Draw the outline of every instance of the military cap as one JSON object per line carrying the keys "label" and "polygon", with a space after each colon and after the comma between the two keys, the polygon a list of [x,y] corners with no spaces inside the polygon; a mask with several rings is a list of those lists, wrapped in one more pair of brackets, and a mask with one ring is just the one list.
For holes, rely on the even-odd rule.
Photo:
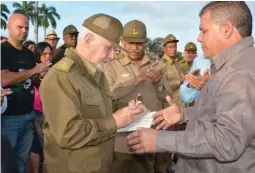
{"label": "military cap", "polygon": [[65,27],[63,31],[63,35],[70,34],[78,34],[79,33],[77,29],[74,25],[69,25]]}
{"label": "military cap", "polygon": [[175,36],[171,34],[167,35],[163,40],[163,45],[164,45],[169,42],[179,42],[179,40],[177,40]]}
{"label": "military cap", "polygon": [[91,31],[101,36],[111,42],[115,44],[119,44],[121,35],[122,35],[123,31],[123,27],[120,21],[116,18],[106,14],[100,13],[93,15],[88,18],[84,20],[83,25],[85,27]]}
{"label": "military cap", "polygon": [[132,42],[143,43],[148,41],[147,34],[147,32],[145,24],[140,21],[136,20],[133,20],[125,24],[123,31],[122,39],[127,42]]}
{"label": "military cap", "polygon": [[197,51],[197,48],[195,44],[196,43],[190,42],[186,44],[185,47],[185,51]]}
{"label": "military cap", "polygon": [[52,38],[54,38],[59,39],[59,38],[54,30],[51,30],[47,32],[45,39]]}

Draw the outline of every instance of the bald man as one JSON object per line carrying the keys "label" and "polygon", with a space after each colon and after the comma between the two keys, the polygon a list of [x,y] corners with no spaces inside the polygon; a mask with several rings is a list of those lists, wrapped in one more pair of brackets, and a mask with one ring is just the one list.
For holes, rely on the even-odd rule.
{"label": "bald man", "polygon": [[1,83],[4,88],[11,88],[12,94],[8,95],[7,98],[8,103],[6,111],[2,114],[1,119],[1,128],[2,134],[10,140],[12,146],[17,157],[18,173],[24,173],[26,163],[28,159],[28,155],[33,139],[33,135],[31,127],[30,122],[34,116],[33,111],[33,101],[34,97],[33,86],[31,78],[34,76],[39,75],[49,68],[50,63],[46,63],[36,64],[35,58],[30,50],[29,50],[21,45],[26,39],[28,35],[29,27],[29,23],[27,17],[21,14],[13,14],[10,18],[7,25],[9,36],[7,41],[1,44]]}

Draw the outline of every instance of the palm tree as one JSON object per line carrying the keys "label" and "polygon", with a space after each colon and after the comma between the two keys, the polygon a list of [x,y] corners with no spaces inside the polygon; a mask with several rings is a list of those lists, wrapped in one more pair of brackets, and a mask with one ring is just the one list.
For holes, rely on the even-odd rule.
{"label": "palm tree", "polygon": [[56,8],[51,6],[49,7],[46,6],[46,4],[42,4],[42,5],[39,9],[39,18],[38,20],[39,26],[43,26],[44,28],[44,36],[46,36],[46,29],[51,25],[52,28],[55,29],[57,25],[56,18],[59,20],[60,20],[60,15],[56,12]]}
{"label": "palm tree", "polygon": [[6,29],[8,17],[7,18],[7,14],[10,14],[10,12],[8,8],[5,4],[1,3],[1,29]]}
{"label": "palm tree", "polygon": [[14,13],[20,13],[26,15],[29,19],[30,21],[31,19],[32,24],[34,24],[35,12],[35,1],[22,1],[22,3],[14,2],[13,5],[14,9],[15,7]]}

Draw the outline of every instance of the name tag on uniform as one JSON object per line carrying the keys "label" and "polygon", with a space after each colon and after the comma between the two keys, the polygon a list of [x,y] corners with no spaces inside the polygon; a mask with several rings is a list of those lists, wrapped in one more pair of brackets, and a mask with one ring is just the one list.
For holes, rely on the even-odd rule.
{"label": "name tag on uniform", "polygon": [[131,74],[126,73],[125,73],[120,76],[124,78],[131,76],[129,75]]}

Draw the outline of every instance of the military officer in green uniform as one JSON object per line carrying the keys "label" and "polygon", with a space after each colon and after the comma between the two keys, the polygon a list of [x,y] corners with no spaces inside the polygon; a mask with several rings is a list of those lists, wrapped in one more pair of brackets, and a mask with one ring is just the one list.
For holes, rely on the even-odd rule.
{"label": "military officer in green uniform", "polygon": [[179,92],[180,86],[184,80],[184,76],[182,71],[181,70],[179,62],[177,56],[177,43],[179,42],[174,35],[170,34],[163,39],[163,47],[164,57],[163,55],[162,60],[165,64],[166,62],[165,75],[166,77],[170,87],[172,91],[172,98],[174,102],[180,106],[184,106],[179,97]]}
{"label": "military officer in green uniform", "polygon": [[[188,42],[185,46],[184,52],[183,54],[184,58],[180,63],[180,67],[183,74],[185,75],[190,73],[190,70],[192,66],[193,62],[197,55],[197,46],[192,42]],[[190,103],[184,103],[185,107],[190,107],[194,106],[194,102]],[[183,127],[182,129],[184,129]]]}
{"label": "military officer in green uniform", "polygon": [[196,43],[190,42],[185,45],[184,54],[183,52],[184,59],[180,62],[180,66],[181,70],[183,73],[185,75],[189,73],[194,60],[196,58],[197,54],[197,48],[195,44]]}
{"label": "military officer in green uniform", "polygon": [[[133,20],[124,25],[123,34],[121,38],[121,43],[123,46],[125,51],[121,51],[118,59],[109,62],[105,65],[104,72],[108,81],[111,91],[113,92],[114,104],[115,109],[120,109],[126,106],[130,100],[132,100],[139,95],[141,96],[143,104],[151,111],[157,111],[162,109],[162,102],[165,101],[166,96],[171,94],[165,85],[167,85],[167,81],[165,84],[161,81],[163,73],[150,56],[144,52],[145,46],[148,40],[146,28],[145,24],[137,20]],[[114,150],[114,158],[111,173],[154,173],[154,154],[136,155],[129,148],[127,141],[128,132],[122,132],[116,134]]]}
{"label": "military officer in green uniform", "polygon": [[63,36],[64,44],[62,45],[54,52],[53,57],[52,63],[55,64],[59,61],[64,57],[64,55],[66,48],[72,47],[75,48],[77,44],[77,37],[79,32],[78,32],[77,28],[73,25],[69,25],[65,27],[63,31]]}
{"label": "military officer in green uniform", "polygon": [[[184,76],[179,63],[180,63],[177,56],[177,43],[179,42],[174,35],[170,34],[164,38],[162,43],[163,45],[163,49],[164,55],[161,60],[166,64],[166,66],[164,72],[165,75],[169,85],[172,91],[172,95],[171,97],[176,104],[183,107],[185,106],[183,102],[180,100],[179,93],[180,86],[183,82],[184,80]],[[162,153],[162,154],[158,156],[157,161],[158,159],[157,163],[160,164],[160,170],[163,170],[167,168],[171,167],[172,162],[171,159],[171,154],[169,153]],[[173,126],[168,129],[169,130],[175,130],[179,129],[179,126]],[[164,104],[164,107],[168,107],[170,105],[168,104]]]}
{"label": "military officer in green uniform", "polygon": [[43,105],[43,112],[45,116],[45,123],[43,127],[44,137],[44,155],[45,159],[44,166],[44,173],[108,173],[112,162],[114,142],[114,135],[117,129],[126,126],[132,121],[138,118],[141,113],[144,113],[145,108],[142,104],[138,105],[132,104],[113,113],[112,108],[112,96],[108,86],[106,77],[97,67],[100,61],[106,57],[113,58],[114,52],[112,44],[118,44],[123,30],[121,22],[117,19],[111,16],[104,14],[95,14],[84,21],[83,26],[78,36],[78,42],[76,48],[66,48],[65,57],[52,67],[42,81],[40,88],[40,94]]}

